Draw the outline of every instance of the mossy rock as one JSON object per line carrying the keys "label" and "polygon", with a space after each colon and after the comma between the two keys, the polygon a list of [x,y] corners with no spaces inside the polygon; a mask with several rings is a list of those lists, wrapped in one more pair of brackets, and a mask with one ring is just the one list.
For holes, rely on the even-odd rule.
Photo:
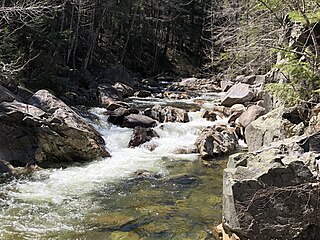
{"label": "mossy rock", "polygon": [[157,205],[148,205],[150,206],[146,206],[138,208],[137,209],[139,212],[147,216],[154,217],[156,216],[163,217],[174,213],[178,211],[177,207],[173,206]]}
{"label": "mossy rock", "polygon": [[136,233],[132,232],[128,232],[114,231],[116,232],[112,232],[111,237],[110,235],[111,239],[112,240],[141,240],[144,238],[142,238]]}
{"label": "mossy rock", "polygon": [[150,223],[145,225],[140,228],[146,231],[151,234],[159,234],[163,233],[168,232],[171,230],[171,227],[169,222],[152,222]]}
{"label": "mossy rock", "polygon": [[117,213],[111,213],[98,216],[92,218],[91,221],[96,225],[100,226],[104,228],[111,229],[121,229],[122,227],[131,223],[136,220],[133,217],[129,216],[119,213],[115,212]]}

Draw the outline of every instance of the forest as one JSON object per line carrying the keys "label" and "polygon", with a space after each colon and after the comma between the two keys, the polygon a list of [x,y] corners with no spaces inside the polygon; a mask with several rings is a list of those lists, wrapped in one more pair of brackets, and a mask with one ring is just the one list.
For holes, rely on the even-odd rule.
{"label": "forest", "polygon": [[[0,69],[2,82],[18,79],[26,83],[31,82],[41,86],[54,77],[67,75],[71,71],[94,71],[115,64],[122,64],[133,73],[141,78],[167,72],[179,76],[187,76],[203,74],[234,78],[238,75],[264,74],[277,64],[277,58],[287,59],[287,63],[276,66],[282,68],[291,75],[290,84],[299,85],[303,81],[308,90],[317,90],[319,56],[319,28],[317,22],[319,15],[319,3],[315,1],[248,0],[234,1],[194,0],[155,1],[151,0],[123,1],[76,0],[54,1],[27,0],[25,1],[3,0],[0,9],[1,22]],[[304,35],[295,40],[292,31],[297,31],[298,27]],[[301,69],[310,78],[304,81],[299,74]]]}
{"label": "forest", "polygon": [[317,25],[313,25],[318,19],[318,3],[314,1],[261,1],[207,1],[203,0],[185,1],[100,1],[96,0],[62,1],[9,1],[3,0],[1,6],[1,72],[4,77],[8,77],[23,70],[23,76],[30,79],[39,77],[41,71],[49,75],[61,74],[71,69],[84,70],[103,65],[120,63],[129,69],[145,76],[167,71],[174,71],[178,74],[190,74],[202,71],[214,73],[227,71],[226,67],[231,65],[241,74],[267,72],[275,61],[275,52],[295,53],[295,46],[291,46],[287,34],[295,23],[303,23],[304,30],[310,32],[310,36],[297,51],[304,55],[311,44],[314,49],[313,54],[317,55]]}

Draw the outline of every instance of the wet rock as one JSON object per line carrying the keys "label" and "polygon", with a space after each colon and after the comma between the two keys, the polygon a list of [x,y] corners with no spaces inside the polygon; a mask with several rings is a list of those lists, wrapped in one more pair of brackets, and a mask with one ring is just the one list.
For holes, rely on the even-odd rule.
{"label": "wet rock", "polygon": [[9,173],[7,174],[12,174],[14,169],[14,167],[8,162],[4,160],[0,159],[0,174]]}
{"label": "wet rock", "polygon": [[176,149],[172,152],[175,154],[188,154],[197,153],[198,151],[196,147],[190,146],[192,147],[181,147],[177,149]]}
{"label": "wet rock", "polygon": [[140,90],[136,92],[135,91],[134,96],[143,98],[147,97],[151,97],[152,95],[153,94],[149,91],[145,90]]}
{"label": "wet rock", "polygon": [[144,143],[149,141],[153,138],[155,137],[159,137],[159,135],[152,129],[148,129],[141,127],[137,126],[139,127],[135,127],[132,135],[128,145],[130,147],[135,147],[139,146]]}
{"label": "wet rock", "polygon": [[123,108],[124,107],[120,107],[111,112],[108,112],[109,115],[108,120],[109,122],[115,125],[122,125],[124,120],[124,117],[130,114],[130,113],[129,109]]}
{"label": "wet rock", "polygon": [[169,106],[163,107],[159,105],[155,105],[154,107],[145,110],[144,113],[145,115],[150,117],[162,123],[167,122],[189,122],[189,118],[187,113],[185,110]]}
{"label": "wet rock", "polygon": [[187,185],[193,184],[198,182],[200,180],[196,177],[191,175],[183,174],[179,174],[181,175],[177,175],[170,178],[169,181],[176,184]]}
{"label": "wet rock", "polygon": [[148,86],[154,88],[159,88],[160,86],[160,85],[159,81],[155,78],[146,78],[148,79],[144,79],[140,82],[145,86]]}
{"label": "wet rock", "polygon": [[255,94],[254,89],[249,86],[251,85],[240,83],[238,83],[231,87],[221,101],[221,105],[229,107],[233,106],[232,105],[240,103],[241,104],[251,101],[255,96]]}
{"label": "wet rock", "polygon": [[235,129],[222,125],[210,127],[202,131],[197,139],[195,144],[200,154],[203,159],[210,159],[219,156],[232,153],[238,146],[238,142],[236,134]]}
{"label": "wet rock", "polygon": [[296,125],[287,120],[282,117],[283,112],[283,108],[278,108],[259,118],[249,124],[245,129],[245,137],[248,147],[248,151],[254,151],[259,149],[260,147],[265,146],[275,141],[281,140],[295,135],[297,132],[295,131]]}
{"label": "wet rock", "polygon": [[116,230],[120,230],[133,223],[135,220],[133,217],[129,216],[116,212],[115,213],[111,213],[94,217],[92,218],[92,222],[96,225],[103,228],[103,229]]}
{"label": "wet rock", "polygon": [[240,126],[245,128],[252,122],[261,116],[265,114],[265,110],[264,108],[257,105],[252,105],[254,106],[250,106],[246,111],[242,113],[238,119],[238,124],[239,122]]}
{"label": "wet rock", "polygon": [[153,151],[158,147],[158,144],[154,142],[145,142],[147,143],[143,144],[143,148],[144,148],[152,152]]}
{"label": "wet rock", "polygon": [[27,175],[37,171],[43,170],[42,168],[34,164],[32,165],[28,165],[24,167],[12,167],[14,166],[10,163],[4,160],[0,159],[0,175],[3,176],[2,174],[8,174],[8,176],[12,176],[10,175],[16,176]]}
{"label": "wet rock", "polygon": [[153,119],[147,116],[136,114],[131,114],[124,117],[123,122],[121,125],[123,127],[134,128],[138,126],[147,128],[154,127],[157,125],[156,121]]}
{"label": "wet rock", "polygon": [[204,118],[209,121],[215,121],[217,120],[217,116],[216,112],[212,111],[206,111],[202,114],[202,118]]}
{"label": "wet rock", "polygon": [[228,167],[224,170],[223,200],[223,216],[225,229],[232,233],[236,233],[241,239],[261,240],[278,239],[290,239],[309,240],[316,239],[307,234],[308,230],[319,232],[320,228],[319,222],[320,217],[317,213],[318,193],[320,186],[316,178],[319,172],[316,168],[314,163],[318,161],[319,153],[309,152],[302,146],[306,139],[302,138],[298,141],[294,138],[281,141],[268,148],[252,153],[240,153],[233,155],[229,158]]}
{"label": "wet rock", "polygon": [[146,180],[157,179],[161,177],[161,175],[157,173],[146,170],[139,170],[135,172],[134,173],[134,177],[132,177],[136,180]]}

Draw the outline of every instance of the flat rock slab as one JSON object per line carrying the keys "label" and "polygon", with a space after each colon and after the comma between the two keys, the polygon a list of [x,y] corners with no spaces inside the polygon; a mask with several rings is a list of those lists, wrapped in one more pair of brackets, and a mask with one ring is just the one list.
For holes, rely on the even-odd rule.
{"label": "flat rock slab", "polygon": [[238,83],[231,87],[221,101],[221,105],[225,106],[230,107],[235,104],[242,104],[251,101],[255,96],[254,89],[248,84]]}

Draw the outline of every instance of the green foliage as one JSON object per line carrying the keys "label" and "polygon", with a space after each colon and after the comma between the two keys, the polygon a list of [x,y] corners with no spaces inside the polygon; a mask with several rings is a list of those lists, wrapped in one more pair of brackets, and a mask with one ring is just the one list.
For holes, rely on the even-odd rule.
{"label": "green foliage", "polygon": [[297,55],[293,50],[288,49],[284,51],[281,51],[282,57],[284,59],[282,63],[275,65],[275,67],[280,69],[281,72],[287,76],[287,83],[272,83],[267,85],[266,88],[269,92],[286,105],[292,106],[302,101],[308,101],[317,91],[320,85],[320,78],[317,72],[317,62],[311,60],[307,61],[304,57],[300,58]]}
{"label": "green foliage", "polygon": [[[297,11],[292,11],[289,13],[289,17],[292,22],[299,22],[303,24],[305,24],[307,23],[306,19],[307,18],[311,25],[319,21],[320,19],[320,10],[315,10],[317,11],[307,12],[306,11],[305,16],[303,16],[303,14]],[[306,15],[306,18],[305,17]]]}
{"label": "green foliage", "polygon": [[296,90],[292,84],[284,83],[271,83],[266,85],[266,89],[268,92],[279,100],[285,105],[292,106],[300,102],[301,100],[300,96],[299,91]]}

